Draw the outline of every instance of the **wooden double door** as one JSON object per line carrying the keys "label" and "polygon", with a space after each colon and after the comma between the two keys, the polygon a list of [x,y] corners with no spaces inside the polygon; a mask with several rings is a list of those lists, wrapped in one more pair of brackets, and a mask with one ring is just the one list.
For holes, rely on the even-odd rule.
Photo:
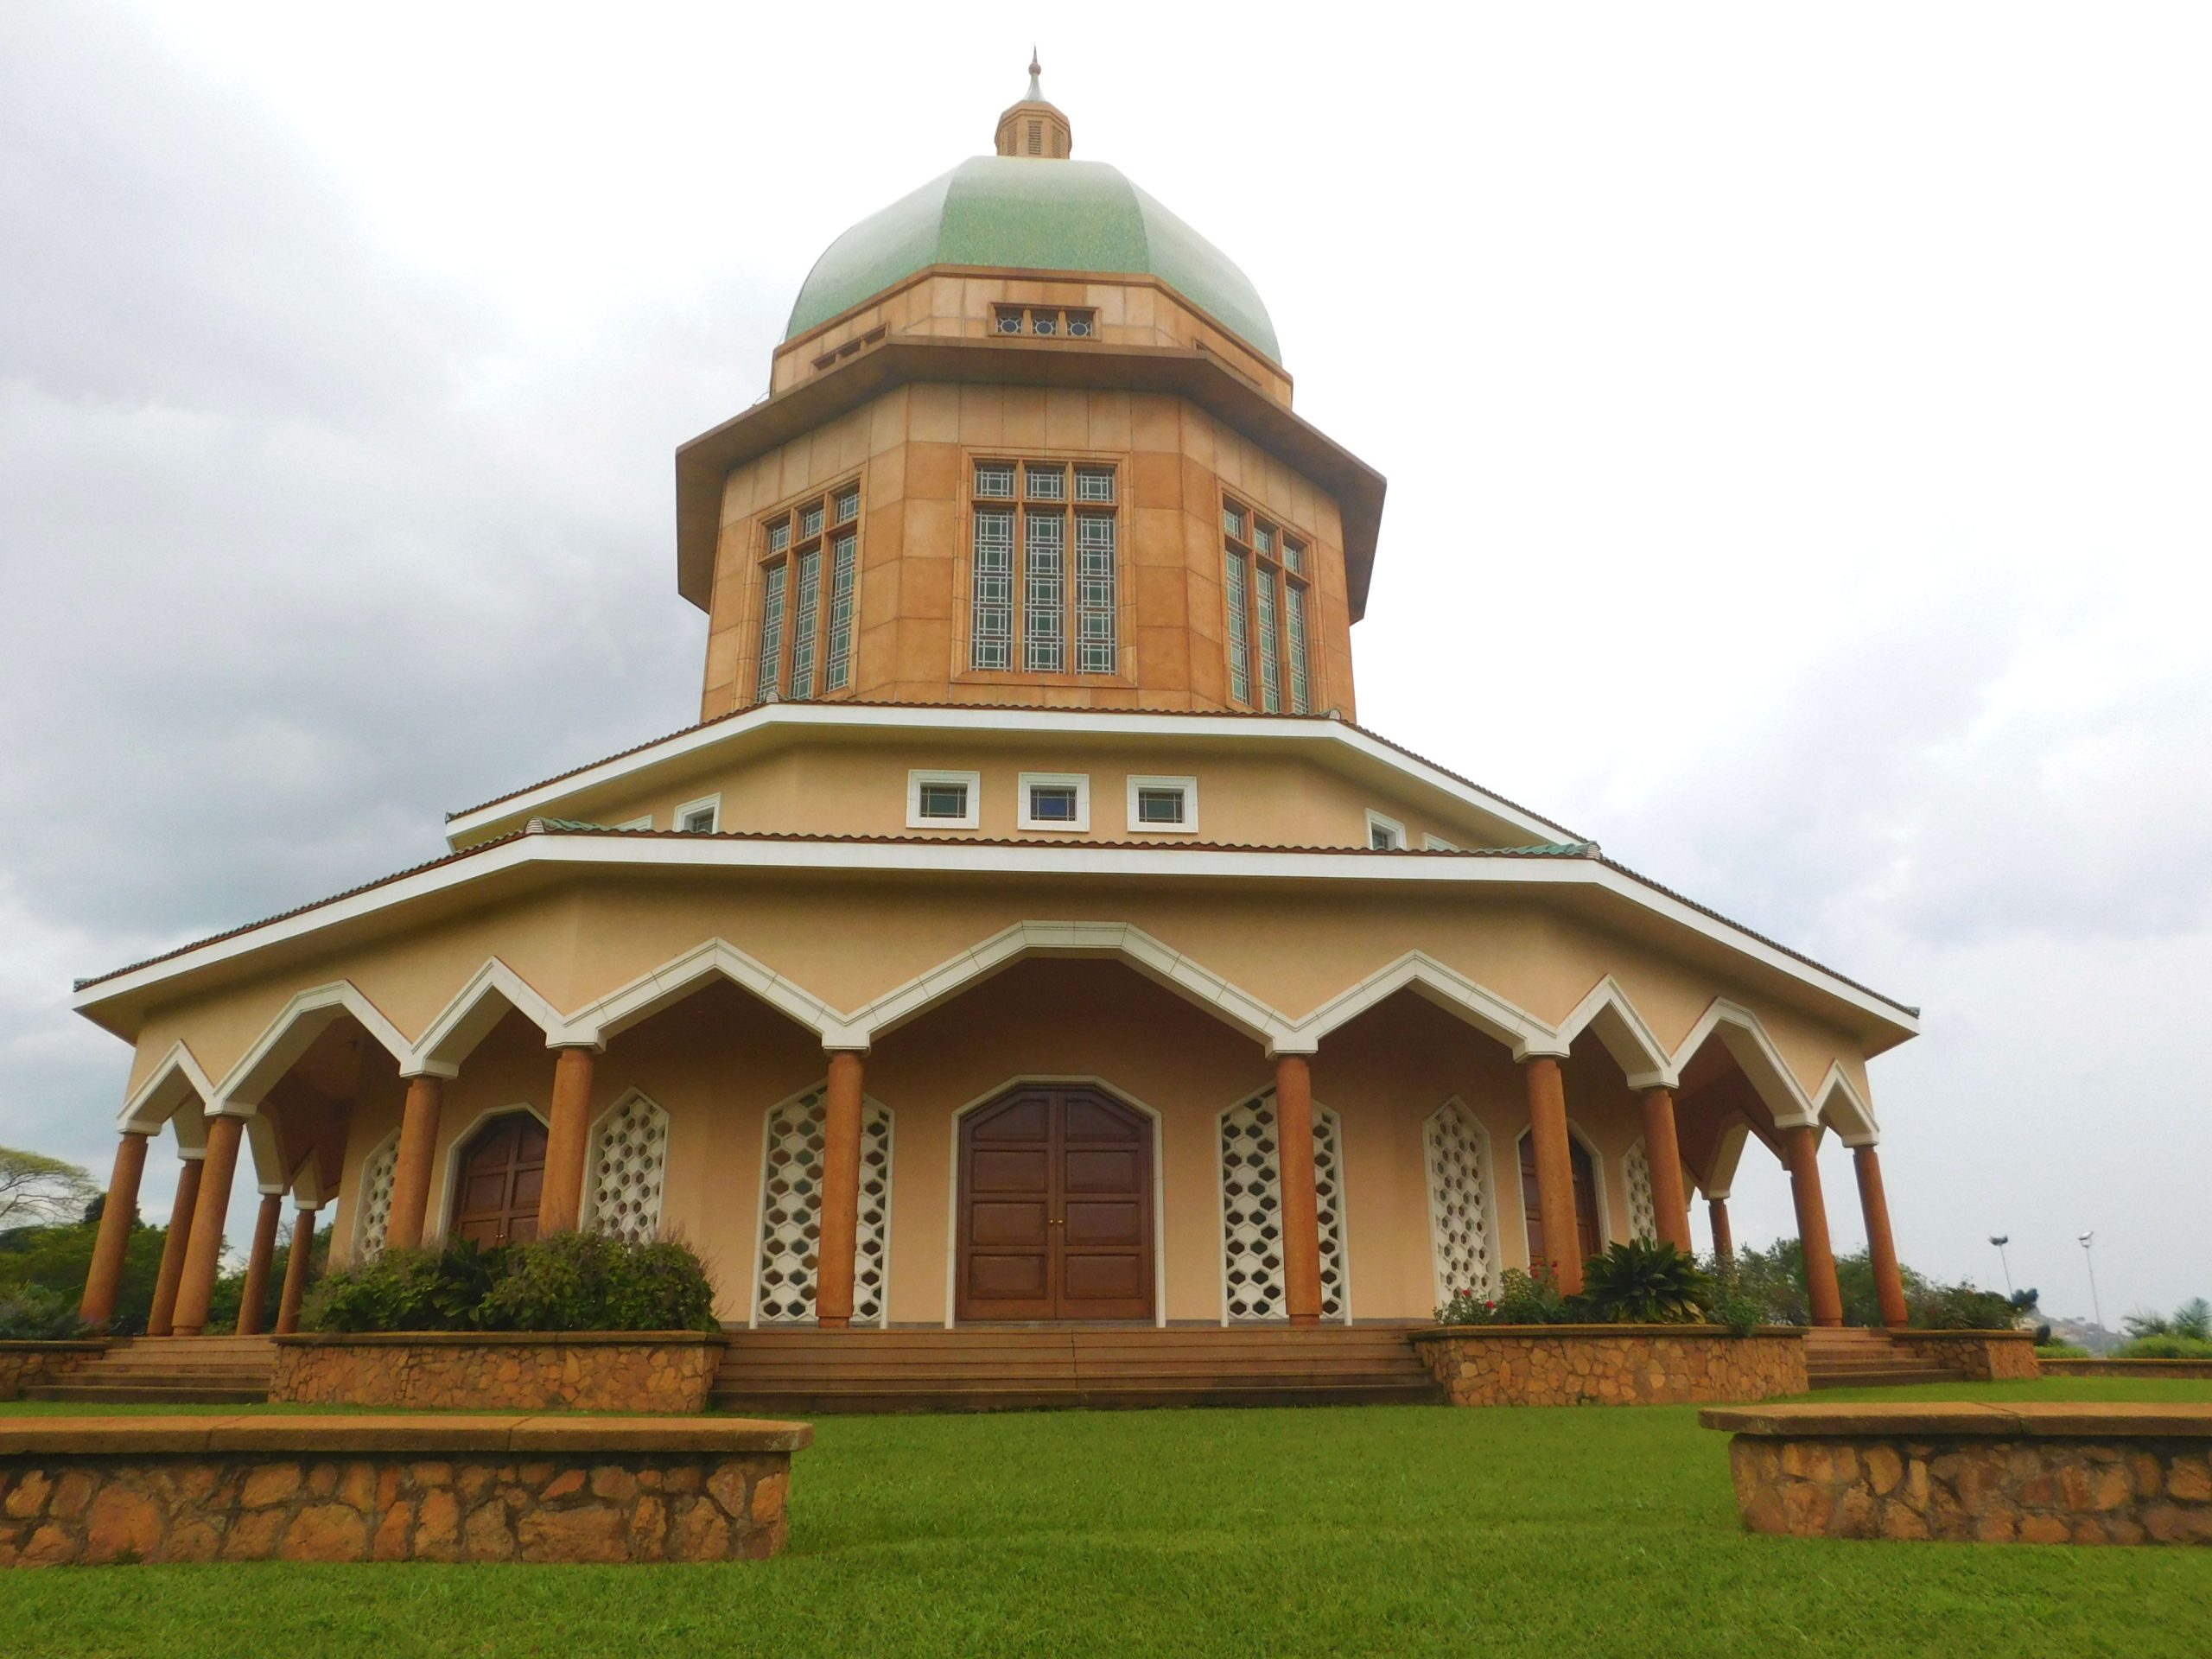
{"label": "wooden double door", "polygon": [[546,1127],[531,1112],[518,1111],[492,1119],[472,1136],[461,1152],[452,1235],[483,1244],[529,1241],[537,1238],[548,1137]]}
{"label": "wooden double door", "polygon": [[1151,1319],[1154,1307],[1153,1135],[1148,1118],[1097,1090],[1078,1086],[1024,1085],[965,1115],[959,1139],[955,1316],[958,1320]]}

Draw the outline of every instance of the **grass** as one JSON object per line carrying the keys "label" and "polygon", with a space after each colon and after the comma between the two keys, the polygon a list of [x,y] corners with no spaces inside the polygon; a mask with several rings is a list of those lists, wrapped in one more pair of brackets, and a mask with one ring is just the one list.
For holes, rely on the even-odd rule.
{"label": "grass", "polygon": [[[0,1654],[35,1656],[414,1656],[861,1655],[1203,1656],[1280,1655],[1732,1656],[2202,1655],[2212,1624],[2212,1550],[1869,1544],[1754,1538],[1740,1530],[1727,1476],[1725,1437],[1697,1429],[1694,1408],[1497,1410],[1382,1408],[824,1419],[795,1468],[791,1550],[772,1564],[704,1567],[235,1566],[56,1570],[0,1574]],[[1879,1391],[1879,1398],[2212,1401],[2212,1382],[2069,1379]]]}

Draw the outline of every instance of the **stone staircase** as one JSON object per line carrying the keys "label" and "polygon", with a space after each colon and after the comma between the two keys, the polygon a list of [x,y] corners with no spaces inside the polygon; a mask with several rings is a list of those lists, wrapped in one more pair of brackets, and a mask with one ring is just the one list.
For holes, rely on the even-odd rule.
{"label": "stone staircase", "polygon": [[1806,1337],[1806,1356],[1809,1387],[1815,1391],[1834,1389],[1905,1385],[1958,1381],[1955,1373],[1897,1351],[1885,1331],[1857,1327],[1813,1330]]}
{"label": "stone staircase", "polygon": [[274,1343],[267,1337],[208,1337],[205,1338],[143,1338],[116,1340],[103,1357],[59,1378],[26,1389],[26,1400],[69,1402],[92,1407],[120,1403],[216,1404],[264,1403],[274,1362]]}
{"label": "stone staircase", "polygon": [[825,1332],[807,1328],[733,1331],[710,1398],[710,1408],[785,1415],[833,1413],[1249,1405],[1441,1402],[1445,1395],[1399,1326],[1246,1327],[1039,1326]]}

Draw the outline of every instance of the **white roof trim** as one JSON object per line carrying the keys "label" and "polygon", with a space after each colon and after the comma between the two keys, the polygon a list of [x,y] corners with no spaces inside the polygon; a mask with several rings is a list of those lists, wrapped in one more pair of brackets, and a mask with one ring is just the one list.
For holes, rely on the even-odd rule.
{"label": "white roof trim", "polygon": [[1343,721],[1327,719],[1205,715],[1131,711],[1088,711],[1078,715],[1049,709],[887,706],[831,702],[776,702],[696,728],[450,818],[445,829],[448,846],[517,827],[531,817],[562,817],[548,808],[586,791],[778,726],[811,730],[845,728],[1062,735],[1084,734],[1185,739],[1258,738],[1287,742],[1339,746],[1417,780],[1541,843],[1573,837],[1573,832],[1420,761]]}
{"label": "white roof trim", "polygon": [[[531,864],[760,870],[830,870],[901,873],[1362,881],[1385,885],[1594,887],[1911,1034],[1918,1032],[1918,1020],[1878,996],[1592,858],[1241,850],[1066,844],[982,845],[950,840],[868,842],[567,833],[529,835],[264,924],[82,988],[71,1003],[79,1012],[207,966]],[[404,1063],[405,1047],[372,1010],[363,1021]],[[1783,1103],[1795,1114],[1810,1115],[1793,1081]]]}

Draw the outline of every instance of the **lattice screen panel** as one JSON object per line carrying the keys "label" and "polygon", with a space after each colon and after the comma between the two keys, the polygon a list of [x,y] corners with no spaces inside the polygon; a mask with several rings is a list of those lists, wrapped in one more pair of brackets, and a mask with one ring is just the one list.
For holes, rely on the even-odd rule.
{"label": "lattice screen panel", "polygon": [[[1232,1108],[1221,1119],[1220,1157],[1224,1215],[1224,1306],[1231,1321],[1287,1319],[1281,1242],[1281,1185],[1274,1096],[1272,1090]],[[1340,1120],[1330,1108],[1315,1105],[1313,1128],[1322,1316],[1331,1319],[1345,1318],[1348,1306],[1344,1218]]]}
{"label": "lattice screen panel", "polygon": [[358,1262],[367,1262],[380,1255],[385,1246],[396,1174],[397,1138],[396,1135],[365,1159],[360,1175],[361,1205],[355,1227],[354,1255]]}
{"label": "lattice screen panel", "polygon": [[1627,1193],[1631,1237],[1649,1241],[1657,1237],[1656,1220],[1650,1162],[1645,1141],[1639,1139],[1629,1150],[1624,1158],[1624,1178]]}
{"label": "lattice screen panel", "polygon": [[[817,1090],[772,1109],[767,1118],[755,1313],[759,1324],[804,1322],[815,1318],[824,1139],[824,1090]],[[854,1287],[853,1323],[881,1325],[884,1319],[892,1161],[892,1113],[874,1102],[864,1103]]]}
{"label": "lattice screen panel", "polygon": [[1436,1293],[1440,1305],[1462,1289],[1487,1295],[1497,1284],[1497,1247],[1487,1202],[1486,1146],[1472,1120],[1458,1103],[1447,1103],[1426,1122],[1424,1133]]}
{"label": "lattice screen panel", "polygon": [[645,1242],[658,1235],[662,1211],[669,1121],[666,1112],[642,1094],[631,1093],[594,1125],[584,1188],[587,1199],[584,1229],[632,1242]]}

